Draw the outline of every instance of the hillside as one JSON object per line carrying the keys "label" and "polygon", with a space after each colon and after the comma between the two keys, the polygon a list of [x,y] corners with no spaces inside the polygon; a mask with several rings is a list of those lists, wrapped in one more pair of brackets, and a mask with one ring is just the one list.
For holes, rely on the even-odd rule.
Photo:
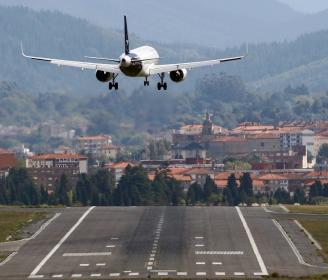
{"label": "hillside", "polygon": [[200,2],[196,0],[168,0],[163,3],[162,1],[144,0],[137,1],[125,0],[116,1],[112,0],[100,0],[88,1],[72,0],[68,1],[64,0],[51,1],[39,0],[0,0],[0,4],[9,5],[24,5],[38,10],[42,9],[57,10],[74,16],[83,18],[102,27],[108,27],[122,30],[122,18],[125,13],[128,17],[130,28],[144,39],[170,43],[176,42],[223,48],[239,45],[245,42],[253,43],[291,40],[306,32],[318,31],[327,27],[327,13],[322,13],[307,15],[294,11],[288,6],[276,0],[204,0]]}

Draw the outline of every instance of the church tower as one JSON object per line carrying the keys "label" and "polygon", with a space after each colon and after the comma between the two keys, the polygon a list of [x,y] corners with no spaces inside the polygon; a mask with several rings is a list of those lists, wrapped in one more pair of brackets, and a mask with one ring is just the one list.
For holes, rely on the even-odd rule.
{"label": "church tower", "polygon": [[211,121],[211,117],[209,113],[207,111],[206,116],[204,122],[203,121],[202,135],[213,135],[213,122]]}

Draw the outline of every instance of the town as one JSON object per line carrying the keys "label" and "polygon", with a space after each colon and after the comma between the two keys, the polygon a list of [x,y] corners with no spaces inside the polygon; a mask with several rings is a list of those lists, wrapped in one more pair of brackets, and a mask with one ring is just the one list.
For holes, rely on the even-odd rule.
{"label": "town", "polygon": [[[37,189],[50,196],[57,192],[64,175],[68,188],[78,194],[81,176],[94,175],[102,169],[113,175],[113,189],[117,188],[123,175],[128,167],[140,167],[149,181],[153,182],[161,172],[165,172],[165,176],[173,180],[182,189],[181,200],[176,204],[227,204],[246,203],[256,205],[267,203],[312,203],[319,204],[328,202],[328,121],[305,122],[301,121],[281,122],[275,125],[245,122],[230,130],[212,122],[210,113],[206,113],[203,123],[185,125],[178,129],[157,137],[140,150],[137,156],[127,152],[125,147],[114,144],[110,135],[75,136],[75,130],[64,131],[62,126],[52,123],[43,124],[41,128],[49,134],[60,135],[70,140],[71,146],[59,146],[49,153],[33,153],[26,146],[0,150],[0,173],[3,180],[10,175],[10,170],[19,168],[26,169],[26,174],[30,177]],[[251,188],[252,199],[241,199],[242,194],[236,201],[230,202],[225,191],[231,184],[240,189],[243,187],[242,179],[247,175],[249,179],[246,188]],[[210,183],[214,195],[208,194],[206,200],[204,192]],[[14,201],[2,199],[2,203],[13,203]],[[199,199],[194,198],[194,192],[199,193]],[[114,203],[111,199],[106,205]],[[3,127],[1,133],[7,133]]]}

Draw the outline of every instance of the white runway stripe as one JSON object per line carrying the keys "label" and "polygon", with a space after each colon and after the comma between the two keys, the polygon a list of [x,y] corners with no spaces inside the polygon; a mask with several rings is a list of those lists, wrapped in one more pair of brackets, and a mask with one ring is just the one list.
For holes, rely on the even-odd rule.
{"label": "white runway stripe", "polygon": [[205,265],[205,262],[196,262],[196,265]]}
{"label": "white runway stripe", "polygon": [[82,274],[72,274],[71,277],[74,278],[78,278],[82,277]]}
{"label": "white runway stripe", "polygon": [[88,264],[80,264],[81,267],[88,267],[90,265]]}
{"label": "white runway stripe", "polygon": [[167,276],[168,274],[168,272],[158,272],[158,276]]}
{"label": "white runway stripe", "polygon": [[115,245],[106,245],[107,248],[115,248]]}
{"label": "white runway stripe", "polygon": [[63,256],[66,257],[81,257],[98,256],[107,256],[111,255],[111,252],[90,252],[88,253],[64,253]]}
{"label": "white runway stripe", "polygon": [[36,279],[40,279],[44,277],[44,275],[32,275],[31,277],[31,275],[27,278]]}
{"label": "white runway stripe", "polygon": [[96,266],[106,266],[106,263],[97,263]]}
{"label": "white runway stripe", "polygon": [[222,265],[222,262],[212,262],[213,265]]}
{"label": "white runway stripe", "polygon": [[177,272],[177,276],[187,276],[187,272]]}
{"label": "white runway stripe", "polygon": [[204,247],[204,244],[195,244],[195,247]]}
{"label": "white runway stripe", "polygon": [[242,251],[195,251],[195,254],[198,255],[242,255],[245,253]]}
{"label": "white runway stripe", "polygon": [[243,276],[246,274],[243,272],[234,272],[234,275],[237,276]]}
{"label": "white runway stripe", "polygon": [[132,272],[127,275],[131,276],[139,276],[139,272]]}
{"label": "white runway stripe", "polygon": [[218,276],[224,276],[227,274],[224,272],[215,272],[215,275]]}
{"label": "white runway stripe", "polygon": [[89,276],[94,277],[100,277],[102,275],[100,274],[92,274]]}
{"label": "white runway stripe", "polygon": [[52,278],[61,278],[64,276],[61,274],[55,274],[57,275],[52,275]]}
{"label": "white runway stripe", "polygon": [[206,276],[206,272],[196,272],[196,276]]}
{"label": "white runway stripe", "polygon": [[120,275],[120,273],[110,273],[109,276],[112,277],[119,277]]}
{"label": "white runway stripe", "polygon": [[246,221],[239,207],[237,206],[236,205],[236,209],[241,221],[243,225],[249,240],[253,250],[258,262],[261,269],[261,272],[266,275],[268,275],[268,272],[261,255],[259,251],[255,241]]}

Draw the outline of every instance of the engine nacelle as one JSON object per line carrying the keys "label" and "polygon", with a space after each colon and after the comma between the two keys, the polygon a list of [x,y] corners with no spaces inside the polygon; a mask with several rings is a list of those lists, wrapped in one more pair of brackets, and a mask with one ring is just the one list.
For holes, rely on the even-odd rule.
{"label": "engine nacelle", "polygon": [[187,76],[187,70],[185,69],[181,69],[183,70],[179,70],[171,71],[170,74],[170,78],[172,81],[177,83],[185,80]]}
{"label": "engine nacelle", "polygon": [[96,73],[97,80],[101,82],[107,82],[113,79],[114,75],[113,73],[101,71],[99,69]]}

